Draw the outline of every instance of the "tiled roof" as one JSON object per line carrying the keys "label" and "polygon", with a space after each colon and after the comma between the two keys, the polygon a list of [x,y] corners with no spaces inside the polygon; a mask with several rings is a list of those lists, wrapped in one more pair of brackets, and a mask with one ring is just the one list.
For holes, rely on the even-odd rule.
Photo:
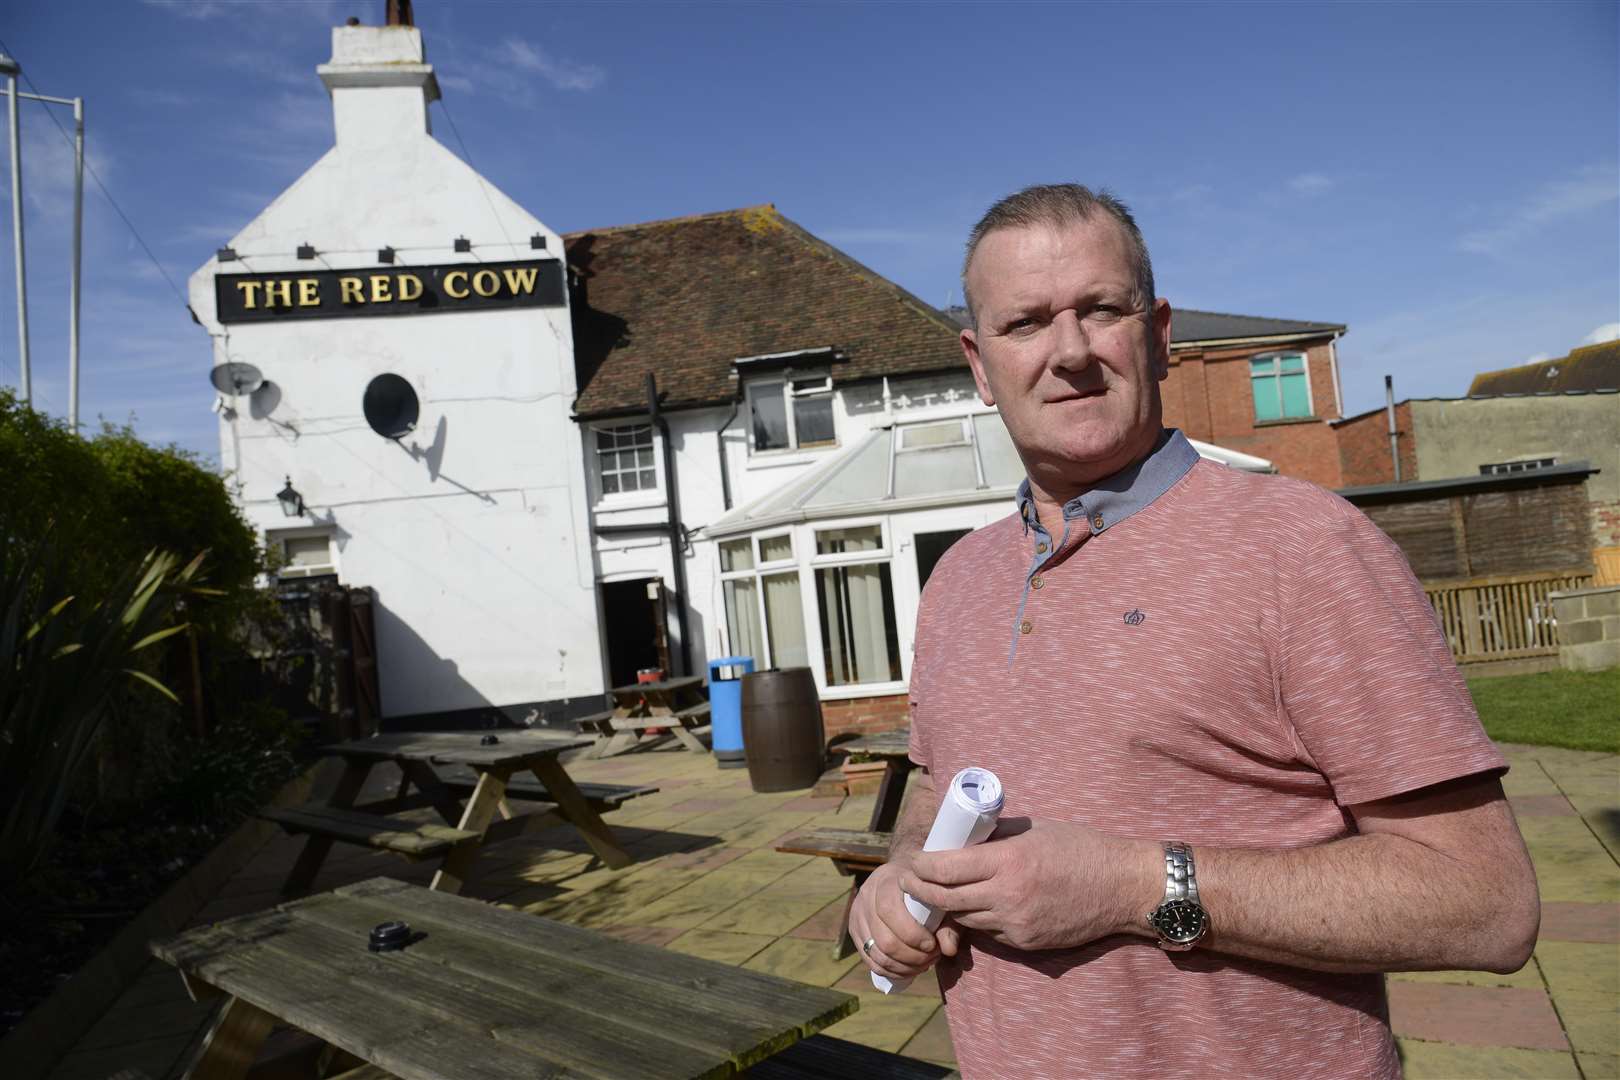
{"label": "tiled roof", "polygon": [[1175,308],[1173,304],[1172,344],[1294,335],[1305,336],[1322,335],[1346,331],[1345,325],[1208,312],[1184,308]]}
{"label": "tiled roof", "polygon": [[1620,389],[1620,340],[1574,349],[1566,357],[1476,375],[1469,389],[1469,396],[1490,396]]}
{"label": "tiled roof", "polygon": [[645,410],[645,374],[655,373],[665,409],[724,403],[733,397],[732,363],[740,358],[832,347],[842,359],[831,366],[835,382],[964,367],[955,324],[934,308],[815,237],[768,205],[679,219],[572,233],[565,237],[569,264],[580,281],[574,296],[574,329],[579,388],[574,411],[582,417]]}
{"label": "tiled roof", "polygon": [[[1347,330],[1343,325],[1207,312],[1173,306],[1172,345],[1195,342],[1287,336],[1318,336]],[[945,309],[945,315],[961,326],[969,325],[968,310],[961,305]]]}

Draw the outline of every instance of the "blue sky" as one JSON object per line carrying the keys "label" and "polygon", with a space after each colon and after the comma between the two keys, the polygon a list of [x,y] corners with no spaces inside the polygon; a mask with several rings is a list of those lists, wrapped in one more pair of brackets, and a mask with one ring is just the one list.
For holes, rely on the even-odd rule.
{"label": "blue sky", "polygon": [[[1348,412],[1379,406],[1386,372],[1400,397],[1462,395],[1473,373],[1560,354],[1590,338],[1620,334],[1620,34],[1615,3],[1126,4],[518,4],[418,0],[416,16],[447,101],[432,108],[436,136],[552,227],[564,231],[768,203],[935,305],[958,299],[958,257],[967,228],[994,198],[1028,183],[1070,179],[1111,188],[1135,208],[1153,253],[1161,292],[1179,307],[1348,323],[1340,348]],[[313,69],[330,55],[329,29],[351,15],[380,23],[384,0],[141,0],[10,0],[0,37],[41,94],[87,98],[89,159],[177,286],[331,145],[330,105]],[[82,416],[132,422],[145,439],[216,453],[207,337],[90,181],[86,183]],[[38,405],[65,416],[71,153],[37,103],[22,108],[33,371]],[[15,386],[18,370],[9,214],[0,213],[0,384]]]}

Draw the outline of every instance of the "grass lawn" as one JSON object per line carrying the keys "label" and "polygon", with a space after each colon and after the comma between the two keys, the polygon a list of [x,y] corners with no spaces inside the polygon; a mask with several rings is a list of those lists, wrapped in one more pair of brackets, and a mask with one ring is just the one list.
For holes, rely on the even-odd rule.
{"label": "grass lawn", "polygon": [[1596,751],[1620,752],[1620,667],[1606,671],[1590,673],[1559,670],[1528,675],[1473,679],[1467,683],[1487,733],[1495,740]]}

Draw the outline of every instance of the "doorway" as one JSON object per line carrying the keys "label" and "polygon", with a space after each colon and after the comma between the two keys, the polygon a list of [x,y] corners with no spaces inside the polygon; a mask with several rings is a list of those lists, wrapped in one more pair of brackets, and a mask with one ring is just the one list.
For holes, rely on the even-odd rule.
{"label": "doorway", "polygon": [[607,651],[609,686],[622,686],[636,683],[638,670],[656,667],[670,674],[665,590],[662,578],[651,577],[604,583],[600,585]]}
{"label": "doorway", "polygon": [[938,561],[954,543],[973,530],[960,529],[915,534],[914,539],[918,571],[918,587],[920,592]]}

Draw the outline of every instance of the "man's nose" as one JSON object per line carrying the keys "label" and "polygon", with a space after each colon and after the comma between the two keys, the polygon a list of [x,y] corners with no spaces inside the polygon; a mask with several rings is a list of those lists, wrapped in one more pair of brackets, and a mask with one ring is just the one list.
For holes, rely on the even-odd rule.
{"label": "man's nose", "polygon": [[1077,312],[1072,309],[1058,313],[1052,322],[1053,336],[1053,347],[1048,366],[1055,370],[1079,371],[1090,365],[1092,356],[1088,334]]}

